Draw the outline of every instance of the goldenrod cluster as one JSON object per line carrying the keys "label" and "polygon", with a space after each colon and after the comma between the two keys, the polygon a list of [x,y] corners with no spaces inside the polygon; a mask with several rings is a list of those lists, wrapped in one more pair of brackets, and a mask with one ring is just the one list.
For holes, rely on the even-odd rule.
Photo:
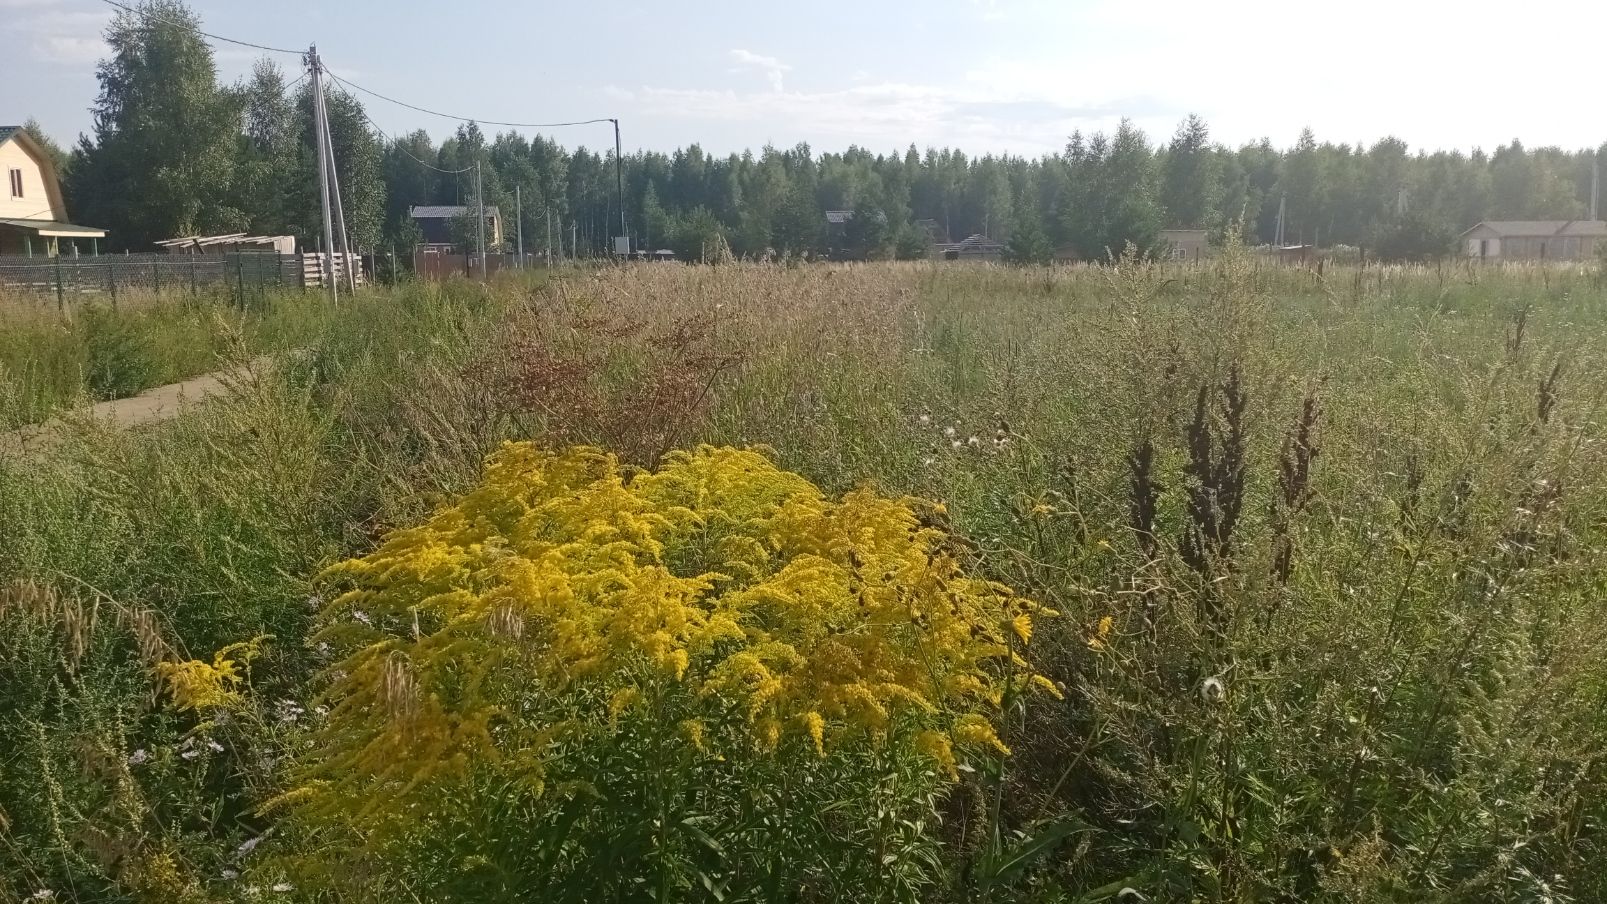
{"label": "goldenrod cluster", "polygon": [[232,644],[216,652],[211,663],[200,660],[166,661],[156,664],[157,675],[164,682],[175,707],[181,710],[198,710],[226,709],[240,703],[239,689],[244,677],[239,669],[259,653],[261,644],[268,637],[262,636],[247,642]]}
{"label": "goldenrod cluster", "polygon": [[[764,752],[793,738],[821,756],[846,739],[902,737],[952,775],[957,745],[1006,751],[989,719],[1009,687],[1054,686],[1031,672],[1020,653],[1044,609],[995,583],[965,575],[943,530],[923,521],[914,504],[861,488],[835,501],[757,452],[708,447],[672,455],[654,472],[623,472],[613,456],[587,447],[558,452],[511,443],[489,460],[482,485],[420,526],[391,533],[374,553],[331,568],[328,579],[351,582],[325,613],[331,625],[317,638],[354,651],[331,672],[330,711],[315,779],[345,786],[355,777],[394,802],[430,777],[489,761],[540,779],[543,753],[578,726],[610,726],[633,711],[659,721],[688,747],[704,750],[718,725]],[[668,694],[692,702],[693,713],[655,710]]]}

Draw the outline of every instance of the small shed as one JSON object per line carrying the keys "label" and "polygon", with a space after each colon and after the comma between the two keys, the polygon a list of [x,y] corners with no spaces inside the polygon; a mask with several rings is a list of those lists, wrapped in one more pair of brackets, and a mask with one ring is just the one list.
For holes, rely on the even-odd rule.
{"label": "small shed", "polygon": [[1174,228],[1161,230],[1158,236],[1159,249],[1162,257],[1169,260],[1188,261],[1200,260],[1208,254],[1209,245],[1208,238],[1208,231],[1204,229],[1192,229]]}

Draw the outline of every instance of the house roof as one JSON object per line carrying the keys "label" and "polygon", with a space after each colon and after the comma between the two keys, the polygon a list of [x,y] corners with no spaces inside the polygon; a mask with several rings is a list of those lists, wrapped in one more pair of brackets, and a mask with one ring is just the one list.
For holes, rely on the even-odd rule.
{"label": "house roof", "polygon": [[[466,205],[447,205],[443,206],[416,206],[411,208],[409,212],[410,216],[415,219],[451,219],[470,214],[471,207]],[[493,218],[500,218],[498,207],[492,205],[486,205],[485,210],[487,216]]]}
{"label": "house roof", "polygon": [[1607,222],[1587,220],[1545,220],[1541,221],[1484,221],[1465,231],[1465,236],[1481,228],[1488,228],[1501,237],[1562,237],[1575,236],[1598,237],[1607,236]]}
{"label": "house roof", "polygon": [[0,126],[0,145],[11,139],[16,134],[23,131],[23,127],[19,126]]}
{"label": "house roof", "polygon": [[828,223],[835,225],[842,225],[852,219],[854,211],[850,210],[826,210],[825,216]]}
{"label": "house roof", "polygon": [[961,252],[967,251],[985,253],[1002,250],[1004,245],[982,234],[973,234],[960,242],[940,245],[943,250]]}

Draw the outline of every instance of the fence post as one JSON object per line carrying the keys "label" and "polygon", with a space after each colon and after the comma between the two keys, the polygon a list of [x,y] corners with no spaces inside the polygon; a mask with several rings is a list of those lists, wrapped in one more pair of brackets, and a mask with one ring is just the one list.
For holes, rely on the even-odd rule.
{"label": "fence post", "polygon": [[108,257],[107,262],[104,266],[106,267],[108,285],[111,297],[111,304],[114,311],[117,306],[116,261],[115,257]]}
{"label": "fence post", "polygon": [[198,261],[195,253],[190,254],[191,263],[189,269],[192,296],[198,296],[198,288],[197,267]]}
{"label": "fence post", "polygon": [[60,256],[58,251],[55,261],[56,291],[58,306],[58,312],[64,311],[64,299],[63,276]]}
{"label": "fence post", "polygon": [[237,253],[236,257],[239,294],[239,306],[242,311],[245,309],[246,305],[244,289],[243,266],[243,257]]}
{"label": "fence post", "polygon": [[161,290],[160,277],[160,268],[158,263],[153,261],[151,266],[153,279],[153,292],[159,295]]}

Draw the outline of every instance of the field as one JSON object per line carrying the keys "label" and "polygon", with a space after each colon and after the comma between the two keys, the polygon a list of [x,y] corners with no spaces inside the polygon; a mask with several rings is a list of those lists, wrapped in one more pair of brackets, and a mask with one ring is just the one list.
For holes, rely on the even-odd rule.
{"label": "field", "polygon": [[1270,270],[1233,251],[1206,267],[643,266],[379,289],[329,310],[320,299],[283,296],[244,313],[203,299],[152,299],[137,309],[14,318],[0,340],[0,428],[266,353],[280,363],[181,419],[132,432],[72,420],[49,450],[0,455],[0,901],[1259,901],[1607,901],[1607,430],[1607,287],[1593,268]]}

